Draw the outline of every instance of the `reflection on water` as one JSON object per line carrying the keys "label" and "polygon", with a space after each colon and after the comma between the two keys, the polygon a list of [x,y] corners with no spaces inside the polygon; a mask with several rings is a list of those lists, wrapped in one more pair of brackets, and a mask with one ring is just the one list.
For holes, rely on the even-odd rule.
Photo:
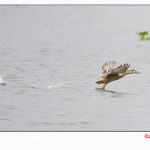
{"label": "reflection on water", "polygon": [[[7,84],[6,86],[0,86],[0,130],[37,130],[60,131],[65,130],[76,131],[80,130],[93,131],[136,130],[148,130],[150,126],[150,103],[149,99],[150,95],[150,82],[149,78],[150,70],[150,63],[149,59],[150,51],[150,41],[142,42],[135,33],[140,30],[148,30],[150,26],[150,21],[149,17],[150,11],[150,6],[84,6],[17,6],[0,6],[0,59],[0,76],[2,76]],[[112,82],[107,89],[114,89],[104,91],[100,88],[94,88],[97,86],[94,82],[99,76],[101,72],[101,67],[105,62],[111,60],[115,60],[119,63],[129,62],[133,67],[142,72],[140,76],[130,76],[116,82],[114,87]],[[139,17],[141,22],[139,25]]]}
{"label": "reflection on water", "polygon": [[104,90],[101,88],[95,88],[96,90],[101,92],[102,93],[110,93],[111,95],[111,97],[119,97],[117,98],[121,97],[124,97],[130,95],[131,95],[131,93],[123,92],[114,91],[108,90]]}

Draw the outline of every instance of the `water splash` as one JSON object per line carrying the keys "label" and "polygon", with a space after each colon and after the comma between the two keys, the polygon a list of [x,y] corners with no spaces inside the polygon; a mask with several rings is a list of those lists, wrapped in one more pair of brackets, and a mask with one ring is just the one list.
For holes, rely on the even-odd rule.
{"label": "water splash", "polygon": [[62,87],[62,85],[59,81],[57,84],[50,85],[47,87],[49,90],[58,89]]}
{"label": "water splash", "polygon": [[1,85],[5,86],[6,84],[6,83],[2,77],[0,77],[0,85]]}

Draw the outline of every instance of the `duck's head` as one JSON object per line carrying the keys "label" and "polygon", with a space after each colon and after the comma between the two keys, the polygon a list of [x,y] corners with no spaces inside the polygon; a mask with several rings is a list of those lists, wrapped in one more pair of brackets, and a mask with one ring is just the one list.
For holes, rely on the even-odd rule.
{"label": "duck's head", "polygon": [[139,74],[142,73],[134,69],[128,69],[126,72],[126,74]]}

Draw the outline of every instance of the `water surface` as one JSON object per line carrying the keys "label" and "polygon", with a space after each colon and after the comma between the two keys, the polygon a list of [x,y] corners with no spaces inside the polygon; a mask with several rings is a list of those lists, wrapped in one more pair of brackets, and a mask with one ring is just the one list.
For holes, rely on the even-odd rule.
{"label": "water surface", "polygon": [[[0,74],[8,85],[0,87],[0,130],[3,131],[99,131],[150,131],[150,80],[149,76],[150,72],[150,41],[140,41],[136,32],[143,31],[149,31],[150,27],[150,6],[0,6]],[[106,91],[101,91],[101,86],[94,83],[99,78],[101,71],[101,67],[105,61],[115,60],[119,63],[129,62],[133,68],[143,72],[139,75],[130,75],[106,86]]]}

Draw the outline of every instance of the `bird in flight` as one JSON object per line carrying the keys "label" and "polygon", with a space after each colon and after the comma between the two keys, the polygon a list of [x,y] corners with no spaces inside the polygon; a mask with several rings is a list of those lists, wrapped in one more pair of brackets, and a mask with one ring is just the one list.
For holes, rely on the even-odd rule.
{"label": "bird in flight", "polygon": [[95,82],[98,84],[103,84],[103,85],[102,89],[105,90],[105,88],[106,84],[107,84],[113,81],[120,79],[125,76],[129,74],[137,74],[141,72],[137,72],[139,71],[133,69],[129,69],[130,65],[131,64],[125,63],[126,64],[116,66],[116,61],[109,61],[111,62],[106,62],[102,67],[102,75],[98,81]]}

